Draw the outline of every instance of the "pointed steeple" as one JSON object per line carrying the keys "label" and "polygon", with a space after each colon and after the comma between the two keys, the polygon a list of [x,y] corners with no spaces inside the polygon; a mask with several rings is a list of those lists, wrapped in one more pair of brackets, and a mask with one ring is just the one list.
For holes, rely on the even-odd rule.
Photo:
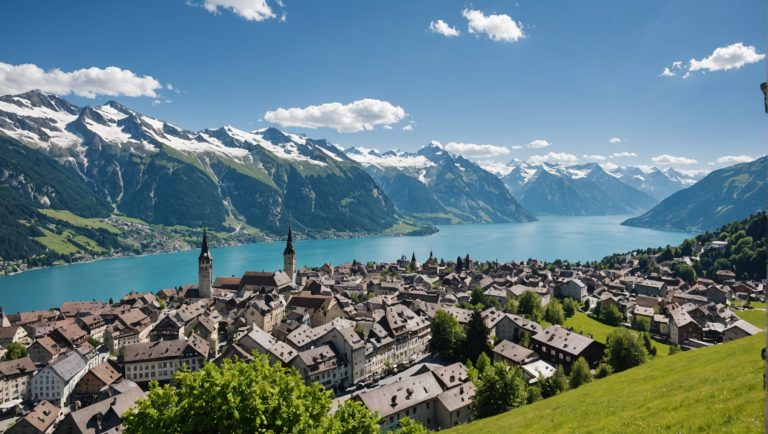
{"label": "pointed steeple", "polygon": [[415,252],[412,252],[412,255],[411,262],[416,262]]}
{"label": "pointed steeple", "polygon": [[292,242],[292,231],[290,219],[289,221],[288,234],[286,246],[284,252],[284,256],[287,255],[295,255],[295,251]]}
{"label": "pointed steeple", "polygon": [[212,258],[209,250],[207,236],[207,229],[204,228],[203,238],[202,240],[201,247],[201,251],[199,257],[200,261],[204,258],[210,259]]}

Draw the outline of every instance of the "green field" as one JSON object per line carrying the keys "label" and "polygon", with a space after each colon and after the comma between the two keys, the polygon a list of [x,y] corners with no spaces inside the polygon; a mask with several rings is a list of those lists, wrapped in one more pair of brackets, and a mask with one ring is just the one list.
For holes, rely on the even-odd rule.
{"label": "green field", "polygon": [[45,215],[65,222],[75,226],[93,229],[102,229],[115,234],[120,234],[121,232],[119,229],[105,222],[101,219],[95,218],[84,218],[76,215],[68,211],[47,209],[40,209],[39,212]]}
{"label": "green field", "polygon": [[[605,343],[609,333],[613,331],[616,327],[610,326],[590,317],[583,313],[577,311],[573,317],[567,319],[563,325],[568,328],[572,327],[575,332],[586,335],[592,334],[593,338],[601,343]],[[657,357],[664,357],[668,355],[669,349],[669,345],[659,342],[654,340],[654,344],[657,348]]]}
{"label": "green field", "polygon": [[766,319],[766,314],[765,310],[753,309],[747,310],[738,310],[734,311],[740,318],[760,328],[765,329]]}
{"label": "green field", "polygon": [[712,347],[685,352],[663,358],[654,359],[643,365],[593,382],[575,390],[489,418],[453,428],[450,433],[631,433],[706,432],[763,433],[763,409],[764,395],[762,387],[763,362],[759,353],[765,342],[765,335],[759,335]]}

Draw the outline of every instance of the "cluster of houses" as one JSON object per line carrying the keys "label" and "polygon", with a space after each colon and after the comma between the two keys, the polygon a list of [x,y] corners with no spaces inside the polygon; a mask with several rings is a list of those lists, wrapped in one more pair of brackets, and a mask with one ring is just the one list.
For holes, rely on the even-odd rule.
{"label": "cluster of houses", "polygon": [[720,272],[716,281],[701,280],[692,285],[672,276],[668,264],[661,264],[659,275],[641,275],[636,258],[628,255],[622,265],[607,271],[583,267],[553,268],[533,259],[522,263],[482,264],[467,257],[460,264],[438,260],[431,255],[421,264],[413,257],[382,264],[352,262],[297,270],[290,228],[282,270],[275,272],[245,272],[241,277],[213,277],[213,260],[205,234],[198,258],[198,284],[148,293],[130,293],[117,302],[66,302],[56,309],[0,315],[0,347],[16,342],[27,348],[27,357],[0,362],[0,411],[30,408],[7,432],[28,433],[96,433],[120,431],[121,416],[145,394],[150,382],[170,383],[175,372],[185,366],[194,371],[209,362],[218,363],[226,359],[251,360],[260,353],[272,363],[293,367],[308,382],[317,382],[337,393],[338,400],[355,399],[379,414],[383,430],[395,426],[405,416],[419,421],[431,429],[441,429],[471,420],[474,389],[463,363],[445,364],[430,355],[431,320],[442,309],[464,325],[471,321],[474,311],[463,308],[478,288],[491,302],[480,315],[492,341],[494,359],[520,366],[531,383],[554,374],[558,364],[566,369],[581,356],[594,368],[603,357],[603,343],[558,325],[546,326],[506,310],[507,303],[533,291],[545,305],[555,298],[570,297],[597,312],[613,303],[629,324],[644,316],[657,337],[692,349],[759,333],[757,328],[740,319],[729,306],[734,298],[751,299],[762,293],[764,283],[742,282]]}

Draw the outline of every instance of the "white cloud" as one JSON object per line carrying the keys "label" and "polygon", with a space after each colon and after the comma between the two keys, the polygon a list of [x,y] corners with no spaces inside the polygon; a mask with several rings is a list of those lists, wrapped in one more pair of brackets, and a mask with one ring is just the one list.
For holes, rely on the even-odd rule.
{"label": "white cloud", "polygon": [[496,157],[504,155],[508,155],[510,151],[507,147],[488,144],[459,143],[455,142],[450,142],[443,146],[447,151],[463,155],[468,157],[485,158]]}
{"label": "white cloud", "polygon": [[520,24],[514,21],[509,15],[503,14],[497,14],[485,15],[482,11],[468,9],[464,9],[461,14],[468,20],[468,32],[476,34],[485,34],[493,41],[514,42],[526,36],[525,35]]}
{"label": "white cloud", "polygon": [[602,161],[606,160],[606,157],[602,155],[597,154],[591,155],[587,154],[583,154],[582,157],[583,158],[590,161]]}
{"label": "white cloud", "polygon": [[765,54],[759,54],[754,46],[746,46],[740,42],[728,46],[715,49],[711,55],[700,60],[695,59],[691,59],[689,65],[689,71],[696,71],[700,70],[715,71],[727,70],[740,68],[745,65],[759,62],[765,58]]}
{"label": "white cloud", "polygon": [[394,128],[390,125],[384,125],[383,128],[388,130],[392,130]]}
{"label": "white cloud", "polygon": [[548,147],[551,145],[547,140],[541,139],[537,139],[530,142],[527,146],[528,148],[535,149],[539,149],[543,148]]}
{"label": "white cloud", "polygon": [[614,158],[633,157],[637,157],[637,154],[633,152],[617,152],[610,155],[610,158]]}
{"label": "white cloud", "polygon": [[528,158],[528,162],[532,164],[540,164],[545,162],[570,164],[578,162],[578,157],[572,154],[564,153],[560,153],[550,152],[544,155],[533,155]]}
{"label": "white cloud", "polygon": [[622,142],[622,139],[618,137],[613,137],[609,139],[609,143],[612,144],[618,144]]}
{"label": "white cloud", "polygon": [[748,64],[757,63],[765,58],[765,54],[758,53],[756,47],[752,46],[747,46],[740,42],[723,47],[716,48],[708,57],[700,59],[691,59],[686,65],[681,61],[677,61],[673,62],[671,67],[665,67],[659,76],[666,77],[676,76],[678,71],[685,71],[681,78],[688,78],[693,72],[700,71],[721,71],[740,68]]}
{"label": "white cloud", "polygon": [[515,145],[511,147],[514,150],[518,150],[523,148],[523,146],[519,145]]}
{"label": "white cloud", "polygon": [[90,67],[69,72],[65,72],[58,69],[45,70],[33,64],[11,65],[0,61],[0,95],[20,93],[36,89],[61,95],[66,95],[72,93],[81,97],[94,98],[99,95],[136,97],[140,96],[157,97],[156,91],[163,88],[162,83],[150,76],[139,76],[131,71],[112,66],[105,68]]}
{"label": "white cloud", "polygon": [[746,155],[727,155],[721,157],[716,160],[716,163],[721,164],[732,164],[750,162],[756,158]]}
{"label": "white cloud", "polygon": [[659,76],[664,77],[669,77],[676,76],[676,73],[672,72],[670,68],[668,67],[664,67],[663,71],[659,74]]}
{"label": "white cloud", "polygon": [[681,169],[677,168],[676,171],[690,177],[702,177],[710,173],[710,171],[709,170],[699,169]]}
{"label": "white cloud", "polygon": [[224,9],[229,9],[237,15],[249,21],[262,21],[278,17],[269,5],[266,0],[204,0],[203,7],[208,11],[215,14],[219,14],[219,8]]}
{"label": "white cloud", "polygon": [[605,170],[609,172],[611,172],[619,168],[620,166],[612,162],[607,162],[600,165]]}
{"label": "white cloud", "polygon": [[402,130],[408,132],[412,131],[414,130],[414,126],[413,123],[411,123],[404,126],[403,126]]}
{"label": "white cloud", "polygon": [[408,116],[403,108],[378,99],[363,99],[346,104],[335,102],[301,108],[297,107],[291,108],[281,108],[271,111],[267,111],[264,115],[264,120],[286,127],[319,128],[325,127],[334,129],[340,132],[355,132],[371,130],[378,125],[393,125]]}
{"label": "white cloud", "polygon": [[663,154],[650,158],[654,163],[660,165],[687,165],[696,164],[697,160],[685,157],[679,156],[675,156],[667,154]]}
{"label": "white cloud", "polygon": [[449,26],[444,20],[438,19],[438,20],[430,22],[429,29],[434,33],[440,34],[447,37],[455,37],[460,35],[460,32],[457,28]]}

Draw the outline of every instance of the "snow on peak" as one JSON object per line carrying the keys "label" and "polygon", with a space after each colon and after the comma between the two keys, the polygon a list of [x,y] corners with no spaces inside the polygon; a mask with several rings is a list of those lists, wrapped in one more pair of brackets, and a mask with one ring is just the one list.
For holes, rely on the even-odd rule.
{"label": "snow on peak", "polygon": [[351,159],[365,166],[374,166],[382,168],[388,167],[401,168],[425,168],[434,166],[435,164],[427,158],[421,155],[394,150],[381,153],[378,150],[361,147],[357,147],[347,151],[347,156]]}

